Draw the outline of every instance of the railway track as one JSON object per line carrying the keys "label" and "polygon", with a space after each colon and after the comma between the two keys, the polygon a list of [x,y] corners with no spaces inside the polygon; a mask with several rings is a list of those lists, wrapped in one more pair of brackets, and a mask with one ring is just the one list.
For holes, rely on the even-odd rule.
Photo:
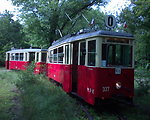
{"label": "railway track", "polygon": [[80,104],[81,108],[85,113],[88,119],[89,120],[94,120],[94,118],[90,113],[86,107],[81,104],[81,106]]}
{"label": "railway track", "polygon": [[[94,117],[100,116],[98,117],[102,118],[103,118],[103,117],[102,113],[106,113],[111,116],[112,115],[116,117],[116,120],[128,120],[126,114],[125,116],[123,112],[119,110],[120,108],[120,107],[113,105],[115,104],[109,104],[100,106],[96,107],[98,106],[93,107],[91,106],[87,106],[89,105],[84,103],[86,102],[82,101],[84,102],[77,100],[77,104],[80,105],[80,106],[82,110],[85,114],[85,116],[83,116],[84,118],[90,120],[94,120]],[[93,109],[94,113],[95,111],[97,116],[94,116],[89,112],[89,108]]]}
{"label": "railway track", "polygon": [[100,111],[105,112],[116,117],[116,120],[128,120],[127,117],[128,116],[125,116],[123,112],[119,109],[120,107],[113,105],[110,104],[110,105],[106,107],[105,105],[103,109],[102,107],[102,110]]}
{"label": "railway track", "polygon": [[117,117],[117,120],[128,120],[127,117],[117,110],[115,110],[114,112],[113,110],[113,115]]}

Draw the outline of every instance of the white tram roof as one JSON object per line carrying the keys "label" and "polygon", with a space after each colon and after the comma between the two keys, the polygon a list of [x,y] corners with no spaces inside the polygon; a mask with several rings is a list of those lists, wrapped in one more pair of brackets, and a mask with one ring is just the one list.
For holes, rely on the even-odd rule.
{"label": "white tram roof", "polygon": [[101,36],[104,37],[116,37],[121,38],[134,39],[133,35],[129,33],[121,32],[107,31],[103,30],[99,30],[99,31],[90,32],[81,34],[71,35],[64,36],[64,37],[59,39],[51,44],[53,45],[49,47],[51,48],[52,47],[53,47],[66,43],[72,42],[84,39],[95,37]]}
{"label": "white tram roof", "polygon": [[18,53],[31,52],[36,52],[47,51],[47,49],[15,49],[5,52],[8,53]]}

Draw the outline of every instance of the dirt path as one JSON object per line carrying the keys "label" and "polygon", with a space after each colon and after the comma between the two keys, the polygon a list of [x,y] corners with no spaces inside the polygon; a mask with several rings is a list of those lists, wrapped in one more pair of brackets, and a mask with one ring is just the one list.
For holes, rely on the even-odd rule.
{"label": "dirt path", "polygon": [[21,104],[20,91],[16,88],[15,88],[10,92],[12,92],[16,93],[16,97],[15,95],[11,100],[14,105],[11,107],[10,111],[12,115],[13,115],[12,120],[23,120],[22,115],[22,109],[23,109]]}
{"label": "dirt path", "polygon": [[[6,107],[1,104],[0,105],[4,107],[4,109],[2,109],[3,114],[0,114],[0,119],[4,119],[8,118],[3,116],[6,116],[8,114],[10,120],[23,120],[22,115],[22,107],[21,103],[20,92],[17,88],[14,83],[15,79],[17,79],[17,74],[10,70],[8,70],[4,68],[0,68],[0,80],[3,80],[1,81],[0,82],[0,84],[4,84],[4,85],[0,87],[0,92],[1,90],[0,97],[1,98],[3,98],[3,99],[0,100],[5,102],[6,100],[10,102],[7,102],[10,104],[9,107],[6,106]],[[5,97],[8,97],[6,98],[5,99],[5,101],[4,98]],[[8,108],[8,112],[7,109],[7,107]],[[11,119],[10,118],[11,115]]]}

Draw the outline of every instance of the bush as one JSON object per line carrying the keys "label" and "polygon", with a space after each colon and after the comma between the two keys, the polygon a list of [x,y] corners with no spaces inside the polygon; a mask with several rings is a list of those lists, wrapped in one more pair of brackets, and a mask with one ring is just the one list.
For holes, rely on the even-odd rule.
{"label": "bush", "polygon": [[59,87],[55,86],[50,82],[47,79],[44,75],[34,75],[33,72],[33,66],[31,66],[27,69],[29,70],[19,72],[19,79],[17,83],[18,88],[21,90],[21,95],[23,107],[23,117],[28,120],[74,120],[78,119],[76,115],[81,111],[74,101],[75,100],[71,98]]}
{"label": "bush", "polygon": [[150,92],[149,89],[150,91],[150,70],[147,69],[142,67],[140,67],[136,69],[135,74],[135,80],[138,86],[137,86],[139,90],[138,90],[140,94],[145,94],[149,92]]}

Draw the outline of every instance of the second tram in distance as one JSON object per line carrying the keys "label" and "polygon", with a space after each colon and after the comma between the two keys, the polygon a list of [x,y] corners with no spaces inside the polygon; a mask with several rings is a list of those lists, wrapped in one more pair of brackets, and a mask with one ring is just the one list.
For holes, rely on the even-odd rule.
{"label": "second tram in distance", "polygon": [[35,49],[29,48],[31,49],[12,49],[11,51],[7,51],[6,54],[5,68],[11,70],[13,69],[18,70],[26,70],[27,66],[33,61],[35,62],[35,66],[34,71],[35,74],[45,73],[46,71],[46,63],[47,49]]}

